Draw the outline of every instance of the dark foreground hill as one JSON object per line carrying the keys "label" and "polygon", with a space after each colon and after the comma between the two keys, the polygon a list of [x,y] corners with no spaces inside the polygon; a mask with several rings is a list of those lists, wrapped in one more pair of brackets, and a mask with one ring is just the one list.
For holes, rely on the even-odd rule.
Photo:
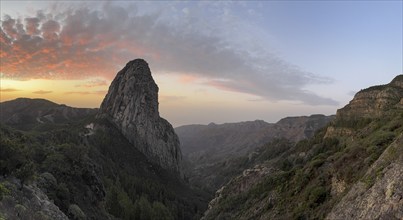
{"label": "dark foreground hill", "polygon": [[295,145],[284,146],[286,150],[276,156],[269,157],[262,162],[245,170],[239,175],[217,191],[216,196],[209,204],[209,208],[203,219],[359,219],[403,219],[403,75],[398,75],[390,84],[372,87],[358,92],[350,103],[338,111],[335,119],[331,124],[317,132],[312,138],[301,141]]}
{"label": "dark foreground hill", "polygon": [[85,108],[76,108],[58,104],[44,99],[39,99],[19,98],[17,99],[0,103],[0,122],[12,126],[21,130],[46,130],[50,128],[53,128],[58,125],[62,126],[82,119],[88,116],[95,115],[98,111],[97,109]]}
{"label": "dark foreground hill", "polygon": [[178,139],[171,125],[158,115],[158,88],[153,79],[147,62],[138,59],[128,63],[124,69],[118,73],[112,84],[100,110],[78,109],[56,104],[46,100],[19,99],[1,104],[0,133],[0,219],[144,219],[199,219],[207,205],[206,195],[190,188],[181,175],[181,155]]}

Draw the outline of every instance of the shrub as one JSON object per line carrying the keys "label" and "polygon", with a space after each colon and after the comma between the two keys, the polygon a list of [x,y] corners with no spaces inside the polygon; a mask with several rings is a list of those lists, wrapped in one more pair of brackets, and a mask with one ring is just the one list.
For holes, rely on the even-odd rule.
{"label": "shrub", "polygon": [[164,204],[160,202],[153,202],[152,208],[153,210],[152,215],[152,219],[167,220],[172,220],[174,219],[170,212]]}
{"label": "shrub", "polygon": [[79,206],[75,204],[71,204],[69,207],[68,211],[69,215],[73,218],[71,219],[78,220],[82,220],[86,219],[86,217],[85,213],[81,210]]}
{"label": "shrub", "polygon": [[366,185],[367,189],[371,187],[372,187],[375,182],[375,175],[373,174],[369,174],[371,175],[365,176],[362,180],[362,182]]}
{"label": "shrub", "polygon": [[371,139],[373,144],[379,146],[386,146],[390,144],[394,139],[395,138],[395,134],[393,132],[389,132],[381,131],[373,135],[373,137]]}
{"label": "shrub", "polygon": [[325,161],[323,158],[319,157],[320,158],[315,159],[310,162],[310,165],[314,168],[320,167]]}
{"label": "shrub", "polygon": [[21,184],[21,190],[26,181],[30,180],[33,176],[35,172],[35,165],[32,161],[28,161],[30,162],[26,163],[23,165],[18,169],[14,172],[14,174],[19,180],[20,178]]}
{"label": "shrub", "polygon": [[324,138],[323,140],[323,144],[325,148],[332,148],[338,145],[339,144],[339,140],[336,138]]}
{"label": "shrub", "polygon": [[1,183],[0,184],[0,200],[2,200],[4,196],[9,194],[9,190]]}
{"label": "shrub", "polygon": [[357,118],[359,117],[355,118],[340,119],[336,121],[335,122],[335,126],[338,127],[343,127],[348,128],[359,129],[363,128],[372,122],[372,119],[368,118]]}
{"label": "shrub", "polygon": [[329,193],[327,189],[325,187],[321,186],[316,186],[318,187],[314,187],[309,193],[309,196],[308,201],[311,205],[311,206],[315,207],[324,202],[326,199]]}

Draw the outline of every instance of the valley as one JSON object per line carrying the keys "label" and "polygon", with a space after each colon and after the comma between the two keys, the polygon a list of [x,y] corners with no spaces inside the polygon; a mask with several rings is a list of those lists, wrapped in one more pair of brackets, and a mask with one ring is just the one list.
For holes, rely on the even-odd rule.
{"label": "valley", "polygon": [[0,219],[220,219],[401,219],[403,203],[403,75],[399,75],[388,84],[364,89],[357,93],[352,101],[332,116],[316,115],[284,118],[275,123],[270,123],[260,120],[235,123],[181,126],[174,129],[170,123],[158,115],[158,87],[153,79],[147,62],[138,59],[129,62],[117,75],[99,109],[74,108],[42,99],[21,98],[1,103],[0,132],[1,139],[0,158]]}

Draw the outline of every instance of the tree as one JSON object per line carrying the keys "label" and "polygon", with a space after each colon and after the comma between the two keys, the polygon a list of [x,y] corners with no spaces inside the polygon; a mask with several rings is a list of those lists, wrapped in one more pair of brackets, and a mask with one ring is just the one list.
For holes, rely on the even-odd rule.
{"label": "tree", "polygon": [[167,220],[172,220],[174,219],[172,215],[168,209],[163,203],[155,201],[152,206],[152,219]]}
{"label": "tree", "polygon": [[108,212],[116,217],[121,217],[121,216],[123,212],[123,208],[120,204],[118,196],[118,191],[117,187],[113,185],[109,190],[107,193],[106,198],[106,204],[107,210]]}
{"label": "tree", "polygon": [[15,171],[14,175],[19,179],[20,179],[21,185],[20,191],[21,189],[22,191],[23,186],[28,180],[32,178],[35,172],[35,165],[32,161],[28,161],[30,162],[25,163],[19,168]]}
{"label": "tree", "polygon": [[137,206],[138,204],[138,209],[140,212],[140,216],[139,214],[140,220],[148,220],[152,219],[152,210],[153,212],[151,205],[148,200],[144,195],[142,195],[139,200]]}

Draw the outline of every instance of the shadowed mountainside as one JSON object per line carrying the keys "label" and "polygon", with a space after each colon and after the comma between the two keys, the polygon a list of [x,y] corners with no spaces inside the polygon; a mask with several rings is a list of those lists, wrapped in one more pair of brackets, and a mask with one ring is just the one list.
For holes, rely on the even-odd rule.
{"label": "shadowed mountainside", "polygon": [[[315,131],[327,125],[335,116],[313,115],[311,116],[289,117],[282,119],[278,122],[273,124],[260,120],[235,123],[227,123],[219,125],[212,123],[208,125],[187,125],[175,128],[181,142],[181,146],[186,166],[185,172],[189,179],[190,183],[211,192],[216,190],[229,180],[248,166],[255,163],[255,157],[261,154],[270,154],[272,144],[266,144],[273,141],[288,142],[295,142],[312,136]],[[275,149],[272,149],[274,155]]]}
{"label": "shadowed mountainside", "polygon": [[58,104],[44,99],[39,99],[19,98],[17,99],[0,103],[0,122],[23,130],[38,129],[36,130],[45,129],[57,125],[61,125],[74,122],[82,119],[88,116],[95,115],[98,111],[97,109],[85,108],[76,108]]}

